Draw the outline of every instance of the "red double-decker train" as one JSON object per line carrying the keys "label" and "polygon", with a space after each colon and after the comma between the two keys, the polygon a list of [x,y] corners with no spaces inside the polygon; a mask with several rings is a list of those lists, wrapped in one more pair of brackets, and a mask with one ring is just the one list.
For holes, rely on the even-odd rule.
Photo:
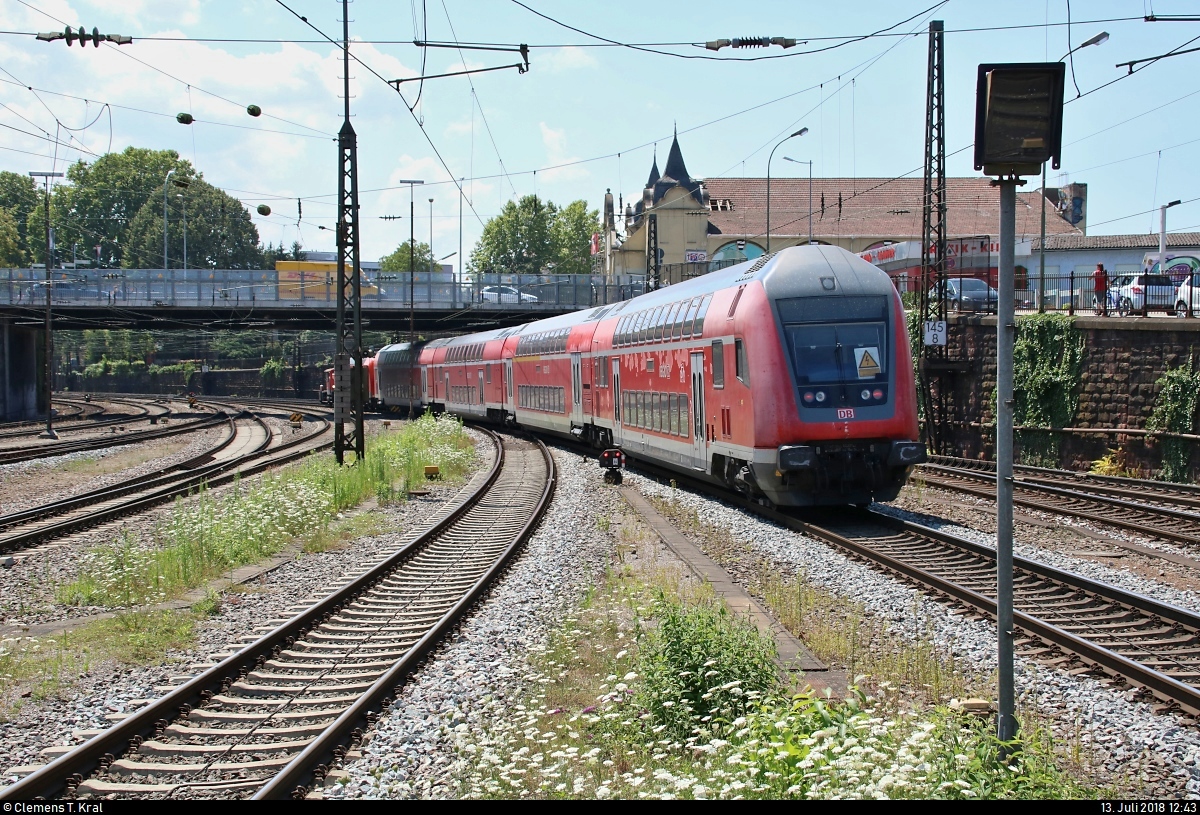
{"label": "red double-decker train", "polygon": [[845,250],[828,246],[794,247],[622,302],[519,326],[434,341],[415,347],[405,344],[387,346],[375,357],[375,393],[382,407],[441,411],[578,439],[707,479],[782,506],[858,504],[895,498],[913,465],[926,458],[918,433],[915,385],[903,309],[898,293],[885,273]]}

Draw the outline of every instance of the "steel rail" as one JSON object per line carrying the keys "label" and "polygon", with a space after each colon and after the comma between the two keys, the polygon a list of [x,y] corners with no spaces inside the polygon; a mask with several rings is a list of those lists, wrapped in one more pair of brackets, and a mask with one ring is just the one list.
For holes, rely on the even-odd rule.
{"label": "steel rail", "polygon": [[491,435],[498,451],[491,470],[477,489],[430,528],[380,563],[245,647],[71,751],[0,791],[0,801],[52,798],[79,784],[83,777],[112,763],[116,756],[127,752],[167,726],[172,719],[185,716],[228,683],[236,681],[294,643],[298,638],[349,605],[355,597],[382,581],[397,567],[456,522],[481,500],[499,476],[504,462],[503,448],[495,434]]}
{"label": "steel rail", "polygon": [[156,429],[135,431],[121,436],[104,435],[93,438],[47,444],[31,448],[17,448],[0,451],[0,464],[9,464],[85,451],[125,445],[177,435],[207,428],[222,421],[224,414],[217,414],[186,422]]}
{"label": "steel rail", "polygon": [[[637,460],[636,466],[651,475],[669,477],[789,529],[811,535],[853,555],[963,603],[994,619],[996,612],[995,600],[921,568],[892,557],[834,531],[773,508],[766,507],[743,496],[728,492],[713,484]],[[1086,663],[1102,667],[1152,691],[1165,700],[1176,703],[1190,714],[1200,716],[1200,690],[1024,612],[1016,611],[1014,624],[1031,635],[1073,653]],[[1195,630],[1200,630],[1200,617],[1190,611],[1023,558],[1015,557],[1014,567],[1072,587]],[[867,511],[864,516],[871,522],[959,548],[995,560],[994,550],[951,534],[910,522]]]}
{"label": "steel rail", "polygon": [[341,758],[340,748],[358,733],[384,708],[395,688],[417,669],[418,664],[465,615],[521,548],[540,522],[553,497],[557,482],[557,470],[552,456],[544,444],[537,441],[546,463],[548,475],[542,495],[531,516],[497,560],[444,616],[354,704],[253,796],[253,800],[291,799],[304,798],[314,782],[319,783],[332,763]]}
{"label": "steel rail", "polygon": [[[1029,465],[1014,465],[1014,471],[1070,482],[1075,482],[1090,489],[1099,484],[1105,484],[1124,487],[1131,492],[1143,492],[1147,490],[1155,492],[1179,495],[1200,497],[1200,485],[1168,482],[1120,476],[1115,476],[1055,468],[1048,468]],[[960,469],[995,472],[995,462],[948,456],[930,456],[929,463]]]}
{"label": "steel rail", "polygon": [[[147,495],[126,503],[77,518],[72,518],[0,538],[0,550],[9,551],[47,539],[77,531],[105,521],[143,511],[179,496],[184,496],[200,485],[218,486],[240,477],[246,477],[295,460],[331,446],[332,442],[312,443],[313,439],[328,432],[328,422],[324,422],[323,427],[314,433],[284,442],[274,448],[268,448],[272,438],[270,432],[258,448],[240,457],[219,462],[194,470],[174,483],[157,489]],[[248,414],[257,421],[264,425],[258,417]],[[296,446],[302,449],[285,452]]]}
{"label": "steel rail", "polygon": [[[1059,487],[1031,483],[1017,478],[1014,482],[1014,504],[1029,508],[1106,524],[1151,537],[1183,543],[1200,544],[1200,515],[1181,510],[1091,494]],[[975,480],[994,484],[996,476],[970,471],[959,471],[935,465],[925,471],[932,474],[925,479],[928,485],[986,498],[994,499],[994,491],[954,482],[950,479]],[[1149,520],[1138,521],[1129,517],[1138,513],[1142,516],[1187,524],[1192,531],[1181,531],[1169,526],[1152,525]],[[1039,493],[1062,501],[1041,500],[1018,493]],[[1080,508],[1068,502],[1083,503],[1091,508]],[[936,474],[943,471],[942,478]]]}

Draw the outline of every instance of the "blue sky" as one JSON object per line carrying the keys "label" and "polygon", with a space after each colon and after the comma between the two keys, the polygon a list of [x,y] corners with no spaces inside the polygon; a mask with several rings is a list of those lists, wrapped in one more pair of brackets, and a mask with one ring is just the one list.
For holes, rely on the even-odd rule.
{"label": "blue sky", "polygon": [[[1161,0],[1075,0],[1068,30],[1066,0],[952,0],[934,8],[934,0],[843,0],[839,3],[706,0],[585,4],[563,0],[524,0],[534,10],[595,35],[624,43],[687,43],[742,36],[784,36],[809,41],[792,49],[706,51],[679,45],[661,48],[679,54],[736,58],[788,55],[838,44],[837,38],[885,29],[914,36],[878,36],[813,54],[746,62],[682,59],[621,47],[593,47],[600,42],[537,16],[511,0],[359,0],[351,4],[351,37],[366,41],[351,50],[386,79],[430,74],[514,63],[513,53],[415,48],[411,39],[532,45],[530,72],[509,70],[427,81],[412,114],[399,95],[362,65],[352,65],[352,107],[359,144],[364,259],[377,259],[408,237],[409,189],[398,181],[417,178],[415,233],[429,241],[433,198],[433,245],[438,258],[459,250],[459,197],[449,177],[468,177],[462,225],[465,254],[505,201],[534,192],[561,204],[581,197],[599,208],[606,188],[637,197],[656,148],[664,158],[675,126],[693,176],[764,176],[768,152],[779,138],[805,125],[811,132],[775,152],[774,177],[808,173],[780,158],[814,159],[816,176],[886,177],[921,171],[928,20],[946,21],[948,153],[970,145],[973,135],[975,69],[979,62],[1054,60],[1102,29],[1111,40],[1075,53],[1074,76],[1083,95],[1065,106],[1063,165],[1048,181],[1089,183],[1089,234],[1157,231],[1157,205],[1199,197],[1200,52],[1166,59],[1089,94],[1127,72],[1116,63],[1162,54],[1200,35],[1200,22],[1143,22],[1142,15],[1200,14],[1198,3]],[[62,30],[62,22],[135,36],[133,45],[83,49],[6,33],[0,40],[0,170],[50,170],[56,146],[10,128],[58,135],[58,165],[130,145],[175,150],[250,207],[267,202],[274,213],[255,219],[264,241],[332,250],[336,194],[338,155],[334,137],[342,117],[340,51],[329,44],[201,42],[199,38],[318,39],[319,35],[274,0],[2,0],[0,30],[15,32]],[[287,0],[286,4],[328,35],[340,37],[340,4],[332,0]],[[1200,229],[1200,200],[1170,210],[1168,229]],[[948,159],[950,175],[974,175],[970,148]],[[416,101],[417,82],[401,85],[409,105]],[[174,114],[191,111],[197,124],[176,124]],[[265,114],[255,120],[243,110],[258,104]],[[1068,100],[1076,95],[1068,72]],[[296,197],[304,199],[298,225]]]}

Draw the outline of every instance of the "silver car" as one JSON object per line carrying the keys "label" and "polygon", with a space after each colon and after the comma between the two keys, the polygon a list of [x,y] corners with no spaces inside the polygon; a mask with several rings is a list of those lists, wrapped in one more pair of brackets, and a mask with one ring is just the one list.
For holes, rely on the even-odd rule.
{"label": "silver car", "polygon": [[485,286],[481,291],[481,298],[484,302],[499,303],[536,303],[539,299],[533,295],[521,292],[516,287],[501,285]]}
{"label": "silver car", "polygon": [[[982,280],[975,278],[953,278],[945,280],[945,298],[948,311],[952,313],[965,312],[982,312],[989,313],[995,311],[998,299],[997,291]],[[930,291],[930,299],[937,299],[936,287]]]}

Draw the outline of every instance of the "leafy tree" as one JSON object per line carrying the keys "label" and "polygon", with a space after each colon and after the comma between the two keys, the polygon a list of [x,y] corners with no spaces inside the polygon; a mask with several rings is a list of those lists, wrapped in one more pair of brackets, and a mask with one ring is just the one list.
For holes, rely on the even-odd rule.
{"label": "leafy tree", "polygon": [[14,267],[22,265],[25,254],[22,247],[20,231],[11,211],[0,206],[0,266]]}
{"label": "leafy tree", "polygon": [[555,274],[588,274],[592,273],[591,236],[600,231],[599,210],[588,211],[586,201],[576,200],[560,210],[553,223],[552,234],[556,257]]}
{"label": "leafy tree", "polygon": [[[189,268],[249,269],[261,267],[262,256],[258,248],[258,232],[241,202],[209,184],[201,178],[195,178],[180,197],[169,197],[168,216],[170,220],[168,254],[172,266],[183,266],[183,231],[181,223],[185,206],[187,221],[187,263]],[[130,223],[121,263],[127,268],[156,268],[162,264],[163,216],[161,202],[151,199],[146,201]]]}
{"label": "leafy tree", "polygon": [[[125,261],[130,226],[140,211],[157,201],[159,216],[159,259],[150,265],[161,266],[162,203],[163,187],[168,172],[174,170],[173,180],[193,182],[200,177],[190,163],[179,158],[176,152],[129,147],[120,153],[109,153],[90,164],[80,161],[68,168],[66,182],[54,188],[51,223],[56,228],[56,245],[69,248],[75,243],[88,248],[86,256],[95,258],[94,246],[101,246],[100,264],[107,267],[130,266]],[[43,227],[41,208],[35,208],[28,218],[30,234],[36,235]],[[40,262],[43,254],[36,239],[28,247]]]}
{"label": "leafy tree", "polygon": [[489,272],[531,274],[545,273],[566,274],[589,274],[592,269],[590,242],[592,234],[598,230],[598,212],[587,208],[586,202],[577,200],[562,208],[531,195],[523,197],[520,201],[506,203],[501,213],[485,225],[483,234],[471,255],[470,268],[473,274]]}
{"label": "leafy tree", "polygon": [[23,254],[28,255],[29,249],[27,238],[27,224],[30,212],[39,207],[43,202],[32,177],[8,171],[1,171],[0,176],[0,208],[7,209],[14,220],[19,234],[19,247]]}
{"label": "leafy tree", "polygon": [[[403,241],[394,252],[381,258],[380,265],[381,271],[406,273],[410,271],[410,241]],[[433,262],[430,246],[426,243],[418,241],[412,249],[412,259],[418,272],[429,271]]]}
{"label": "leafy tree", "polygon": [[490,273],[537,274],[557,260],[551,229],[558,209],[552,202],[544,202],[534,195],[528,195],[516,202],[508,201],[500,213],[485,224],[482,236],[472,252],[469,264],[471,272],[475,274]]}

